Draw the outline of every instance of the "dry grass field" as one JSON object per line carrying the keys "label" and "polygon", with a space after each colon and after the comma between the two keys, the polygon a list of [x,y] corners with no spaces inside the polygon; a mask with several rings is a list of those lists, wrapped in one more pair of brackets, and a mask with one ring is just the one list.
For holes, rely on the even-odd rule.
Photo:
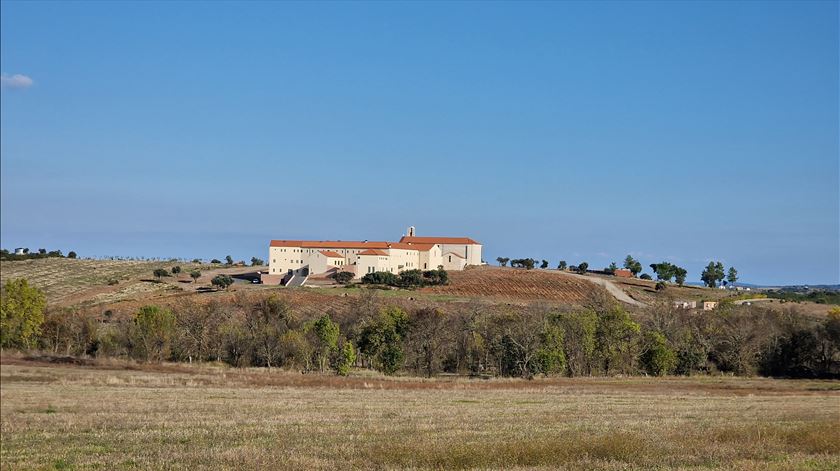
{"label": "dry grass field", "polygon": [[0,367],[1,469],[24,469],[516,469],[839,469],[840,461],[840,382],[705,377],[660,379],[634,378],[495,380],[385,378],[361,373],[345,378],[262,370],[236,370],[210,366],[98,364],[82,367],[39,363],[5,356]]}

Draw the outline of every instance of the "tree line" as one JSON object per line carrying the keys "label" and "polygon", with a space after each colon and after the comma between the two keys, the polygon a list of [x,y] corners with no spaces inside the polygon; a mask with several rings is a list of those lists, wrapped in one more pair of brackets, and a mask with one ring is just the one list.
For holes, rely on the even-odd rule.
{"label": "tree line", "polygon": [[18,254],[11,252],[7,249],[0,249],[0,260],[4,260],[13,261],[46,258],[68,258],[73,259],[77,258],[77,253],[71,250],[65,257],[61,250],[56,250],[48,251],[42,247],[36,252],[31,252],[29,248],[23,248],[23,254]]}
{"label": "tree line", "polygon": [[782,312],[751,306],[723,306],[712,314],[675,309],[666,301],[633,315],[607,296],[596,295],[581,308],[562,308],[538,303],[528,306],[494,306],[478,303],[447,305],[446,311],[430,307],[408,309],[386,303],[372,290],[365,290],[344,309],[312,315],[299,314],[287,301],[275,294],[236,293],[230,301],[202,303],[187,300],[170,307],[149,305],[124,315],[106,314],[102,320],[83,310],[45,309],[43,294],[22,280],[11,280],[3,286],[1,343],[4,348],[38,349],[58,354],[129,358],[142,361],[223,362],[236,367],[254,366],[347,374],[353,368],[371,368],[387,374],[435,375],[443,372],[470,375],[533,377],[537,375],[587,376],[625,374],[682,375],[721,373],[794,377],[840,377],[840,308],[819,322],[802,315],[792,308]]}
{"label": "tree line", "polygon": [[[700,278],[706,286],[714,288],[719,285],[735,284],[738,279],[738,272],[735,267],[730,267],[727,273],[722,262],[711,262],[704,268]],[[666,261],[650,264],[651,271],[656,275],[658,281],[665,281],[669,282],[673,279],[680,287],[684,285],[688,273],[686,269]],[[537,267],[544,269],[549,268],[549,262],[543,259],[541,262],[532,258],[513,259],[506,257],[497,257],[496,261],[503,267],[509,266],[517,268],[533,269]],[[650,280],[652,276],[645,273],[640,275],[643,269],[642,264],[631,255],[627,255],[623,263],[623,268],[631,272],[632,276]],[[569,265],[564,259],[557,264],[557,269],[562,271],[566,270],[583,274],[589,271],[589,263],[584,261],[576,265]],[[603,273],[612,274],[620,267],[613,261],[609,266],[602,269]]]}

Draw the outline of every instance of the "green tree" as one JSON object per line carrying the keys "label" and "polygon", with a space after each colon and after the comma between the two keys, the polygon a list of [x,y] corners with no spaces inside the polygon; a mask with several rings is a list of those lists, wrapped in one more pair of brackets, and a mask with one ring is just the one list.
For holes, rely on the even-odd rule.
{"label": "green tree", "polygon": [[522,259],[514,259],[510,261],[510,266],[513,267],[524,268],[530,270],[534,268],[536,264],[536,260],[532,258],[524,258]]}
{"label": "green tree", "polygon": [[713,288],[717,286],[718,282],[724,279],[725,274],[723,264],[720,262],[710,262],[708,264],[701,274],[701,279],[707,287]]}
{"label": "green tree", "polygon": [[666,338],[661,332],[655,331],[646,332],[644,343],[643,351],[640,357],[641,367],[649,374],[659,376],[667,375],[673,372],[677,364],[677,356],[675,352],[669,345]]}
{"label": "green tree", "polygon": [[228,265],[233,265],[234,261],[230,254],[225,257],[226,263]]}
{"label": "green tree", "polygon": [[229,275],[221,274],[215,276],[211,281],[212,285],[220,289],[226,289],[234,283],[233,279]]}
{"label": "green tree", "polygon": [[497,259],[496,259],[500,266],[505,267],[510,259],[506,257],[497,257]]}
{"label": "green tree", "polygon": [[666,281],[670,282],[673,277],[674,279],[676,266],[668,262],[662,262],[649,265],[657,276],[658,280]]}
{"label": "green tree", "polygon": [[163,277],[167,277],[170,276],[169,271],[163,268],[158,268],[153,271],[153,275],[159,280]]}
{"label": "green tree", "polygon": [[70,251],[67,256],[67,258],[74,259],[78,258],[77,257],[77,253],[74,251]]}
{"label": "green tree", "polygon": [[546,323],[540,335],[540,345],[536,353],[536,364],[540,372],[544,374],[562,374],[566,368],[566,359],[564,349],[564,332],[561,326],[549,323]]}
{"label": "green tree", "polygon": [[642,279],[647,280],[651,280],[652,278],[649,274],[645,273],[643,274],[641,274],[639,278]]}
{"label": "green tree", "polygon": [[730,267],[728,271],[727,278],[727,280],[729,283],[734,285],[737,281],[738,279],[738,273],[735,267]]}
{"label": "green tree", "polygon": [[215,259],[212,259],[210,263],[213,264],[221,264],[221,261],[217,259],[213,258]]}
{"label": "green tree", "polygon": [[544,269],[548,268],[549,264],[547,260],[543,259],[541,262],[540,268],[543,269]]}
{"label": "green tree", "polygon": [[338,342],[340,331],[338,324],[332,321],[329,315],[327,313],[309,325],[307,329],[311,334],[313,350],[320,371],[323,372],[328,365],[330,357],[338,348]]}
{"label": "green tree", "polygon": [[596,343],[596,334],[598,322],[598,315],[592,310],[562,313],[555,316],[554,322],[562,328],[564,333],[564,349],[569,375],[574,376],[588,375],[592,373]]}
{"label": "green tree", "polygon": [[566,261],[565,260],[561,260],[558,264],[558,270],[566,270],[568,266]]}
{"label": "green tree", "polygon": [[609,274],[613,275],[618,268],[617,264],[614,262],[613,262],[607,267],[606,267],[604,271]]}
{"label": "green tree", "polygon": [[676,267],[675,265],[673,272],[674,273],[675,281],[679,286],[683,286],[686,279],[687,274],[687,270],[681,267]]}
{"label": "green tree", "polygon": [[265,261],[261,259],[256,257],[252,257],[251,260],[251,265],[254,266],[262,266],[266,263],[263,262]]}
{"label": "green tree", "polygon": [[579,273],[584,274],[587,272],[589,265],[587,262],[582,262],[577,266]]}
{"label": "green tree", "polygon": [[194,284],[201,275],[201,272],[198,270],[193,270],[190,272],[190,276],[193,280],[193,282]]}
{"label": "green tree", "polygon": [[171,310],[150,305],[141,307],[135,315],[134,319],[136,346],[135,356],[146,360],[159,362],[168,358],[171,346],[171,340],[175,331],[176,319]]}
{"label": "green tree", "polygon": [[21,279],[10,279],[3,284],[0,303],[0,347],[27,348],[33,345],[34,341],[40,333],[44,318],[44,311],[46,304],[45,294],[38,288],[30,286],[27,280]]}
{"label": "green tree", "polygon": [[174,266],[171,270],[172,274],[178,275],[177,274],[181,273],[182,270],[180,266]]}
{"label": "green tree", "polygon": [[619,306],[616,305],[599,312],[596,333],[596,354],[604,374],[609,375],[617,371],[624,374],[633,372],[634,363],[640,330],[640,325],[632,320],[627,312]]}
{"label": "green tree", "polygon": [[358,345],[361,352],[369,358],[375,368],[387,374],[393,374],[401,368],[404,358],[404,354],[401,342],[408,331],[408,318],[405,312],[397,307],[390,307],[380,311],[379,315],[373,320],[363,327],[359,337]]}
{"label": "green tree", "polygon": [[625,269],[630,270],[634,277],[638,275],[642,270],[642,266],[640,262],[632,257],[632,256],[628,254],[624,261],[623,265]]}
{"label": "green tree", "polygon": [[340,350],[336,364],[336,373],[342,376],[346,376],[349,374],[351,367],[355,364],[356,358],[356,353],[352,342],[345,341]]}

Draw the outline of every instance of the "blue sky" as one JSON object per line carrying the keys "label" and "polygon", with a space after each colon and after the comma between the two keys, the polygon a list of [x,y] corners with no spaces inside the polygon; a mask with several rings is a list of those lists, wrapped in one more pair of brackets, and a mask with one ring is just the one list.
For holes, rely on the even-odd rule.
{"label": "blue sky", "polygon": [[2,5],[2,99],[0,106],[0,234],[3,246],[75,250],[82,256],[266,257],[268,238],[396,239],[413,223],[421,235],[468,235],[485,244],[485,258],[526,257],[604,266],[633,252],[645,264],[667,260],[687,267],[690,281],[698,281],[701,267],[712,258],[737,267],[746,283],[840,283],[838,131],[838,2],[488,3],[171,3],[28,3],[4,1]]}

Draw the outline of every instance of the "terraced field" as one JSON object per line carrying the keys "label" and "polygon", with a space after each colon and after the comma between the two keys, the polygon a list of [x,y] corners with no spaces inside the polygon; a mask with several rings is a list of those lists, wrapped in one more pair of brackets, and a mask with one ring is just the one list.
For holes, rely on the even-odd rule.
{"label": "terraced field", "polygon": [[[152,271],[157,268],[171,269],[174,265],[179,265],[186,271],[199,265],[178,262],[97,260],[58,258],[47,258],[21,261],[0,261],[0,274],[3,280],[14,278],[25,278],[31,284],[44,290],[50,303],[60,304],[69,301],[83,293],[99,287],[105,287],[105,291],[116,291],[143,278],[152,278]],[[119,284],[111,287],[107,284],[111,280],[117,280]],[[167,289],[168,285],[162,285],[160,289]]]}
{"label": "terraced field", "polygon": [[526,301],[543,300],[575,304],[583,302],[595,292],[603,289],[583,280],[541,270],[525,270],[495,267],[478,267],[459,272],[449,272],[450,284],[446,286],[424,288],[421,292],[444,294],[466,297],[488,297],[499,300]]}

